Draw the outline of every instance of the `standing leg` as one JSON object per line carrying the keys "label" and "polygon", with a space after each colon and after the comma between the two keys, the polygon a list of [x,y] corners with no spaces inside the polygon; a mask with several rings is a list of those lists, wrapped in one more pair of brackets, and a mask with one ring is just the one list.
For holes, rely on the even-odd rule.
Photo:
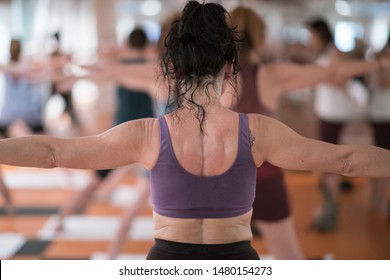
{"label": "standing leg", "polygon": [[88,201],[91,197],[94,192],[101,188],[107,188],[112,189],[118,185],[119,181],[123,178],[127,171],[128,167],[124,166],[113,170],[99,170],[93,173],[86,187],[79,191],[75,193],[69,201],[65,205],[60,211],[56,227],[57,231],[63,230],[63,221],[65,217],[76,212],[81,209],[81,207],[85,206]]}
{"label": "standing leg", "polygon": [[[321,209],[319,213],[315,218],[313,222],[313,228],[319,231],[325,232],[334,230],[337,226],[338,214],[338,201],[340,186],[342,177],[337,174],[330,174],[322,174],[322,177],[320,181],[320,189],[322,196],[322,204]],[[337,143],[342,130],[344,126],[344,123],[338,122],[331,122],[320,120],[320,136],[321,140],[326,142],[335,144]]]}
{"label": "standing leg", "polygon": [[334,230],[336,227],[338,219],[338,206],[337,199],[339,196],[339,188],[341,181],[341,176],[337,174],[323,174],[320,185],[321,195],[322,193],[323,204],[321,209],[314,221],[313,224],[314,229],[325,232]]}
{"label": "standing leg", "polygon": [[102,179],[95,173],[93,173],[86,187],[79,191],[75,192],[71,198],[61,209],[58,215],[57,222],[55,229],[57,231],[63,231],[63,222],[66,217],[67,216],[76,212],[87,203],[93,192],[98,188],[100,184]]}
{"label": "standing leg", "polygon": [[266,243],[267,247],[274,257],[279,260],[303,260],[304,256],[299,244],[293,220],[294,219],[290,216],[284,219],[272,222],[258,220],[253,222],[253,225],[260,229]]}
{"label": "standing leg", "polygon": [[373,179],[372,180],[372,202],[371,200],[372,209],[381,216],[388,217],[389,213],[390,193],[390,179],[388,178],[375,178]]}
{"label": "standing leg", "polygon": [[[378,178],[372,179],[372,206],[373,210],[382,216],[387,217],[390,222],[390,173],[388,178]],[[386,120],[380,122],[371,122],[373,130],[376,146],[386,149],[390,149],[390,141],[389,137],[390,131],[390,121]]]}
{"label": "standing leg", "polygon": [[9,190],[4,181],[3,176],[2,168],[0,165],[0,192],[4,200],[5,204],[5,208],[6,208],[8,213],[11,214],[15,213],[14,212],[14,208]]}
{"label": "standing leg", "polygon": [[101,200],[107,200],[115,188],[117,188],[120,183],[125,177],[129,172],[132,168],[129,166],[123,166],[115,169],[111,171],[109,175],[101,182],[99,189],[96,193],[96,197]]}
{"label": "standing leg", "polygon": [[127,235],[135,218],[144,210],[148,202],[150,191],[150,182],[149,177],[144,175],[140,175],[138,179],[138,193],[137,200],[125,210],[121,217],[120,222],[120,226],[117,231],[115,237],[111,243],[108,252],[108,259],[116,259],[117,255],[127,239]]}
{"label": "standing leg", "polygon": [[269,176],[261,177],[257,179],[255,200],[253,204],[252,226],[259,230],[264,238],[267,246],[271,254],[277,259],[287,260],[304,259],[304,255],[300,247],[291,213],[287,192],[282,171],[265,162],[258,170],[258,174],[268,174]]}

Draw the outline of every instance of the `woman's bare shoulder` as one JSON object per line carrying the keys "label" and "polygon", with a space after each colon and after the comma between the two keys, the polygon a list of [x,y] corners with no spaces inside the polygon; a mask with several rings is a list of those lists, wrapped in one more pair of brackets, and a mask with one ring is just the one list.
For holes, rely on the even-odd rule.
{"label": "woman's bare shoulder", "polygon": [[265,120],[266,122],[268,118],[269,120],[270,118],[264,115],[260,114],[253,113],[249,113],[247,114],[248,118],[249,124],[250,127],[254,126],[258,126],[263,124]]}
{"label": "woman's bare shoulder", "polygon": [[159,149],[160,137],[159,123],[158,118],[144,118],[137,120],[127,122],[128,128],[131,133],[134,137],[138,138],[139,143],[140,141],[139,149],[142,150],[141,162],[150,170],[155,164],[157,160],[158,156]]}
{"label": "woman's bare shoulder", "polygon": [[158,118],[143,118],[141,119],[135,120],[127,122],[127,125],[130,131],[132,131],[138,135],[138,137],[142,135],[145,140],[149,139],[153,139],[154,137],[158,136],[159,132],[159,122]]}

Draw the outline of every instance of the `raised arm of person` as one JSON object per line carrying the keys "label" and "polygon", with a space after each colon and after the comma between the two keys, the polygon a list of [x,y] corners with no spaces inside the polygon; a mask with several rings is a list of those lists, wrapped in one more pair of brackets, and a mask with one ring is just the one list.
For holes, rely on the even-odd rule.
{"label": "raised arm of person", "polygon": [[89,79],[102,81],[103,80],[108,81],[112,81],[124,87],[133,89],[134,90],[144,91],[150,93],[154,99],[155,98],[155,94],[158,89],[159,85],[158,80],[158,66],[156,61],[151,61],[141,64],[123,64],[119,63],[109,62],[109,64],[104,64],[88,66],[83,66],[89,73],[80,78],[85,78]]}
{"label": "raised arm of person", "polygon": [[20,65],[17,63],[11,63],[7,65],[4,65],[0,66],[0,70],[1,72],[10,74],[14,76],[18,76],[18,77],[22,75],[23,71],[21,69]]}
{"label": "raised arm of person", "polygon": [[11,63],[2,67],[0,67],[0,71],[2,71],[11,75],[14,77],[27,79],[31,83],[39,83],[48,81],[53,78],[53,72],[51,67],[49,63],[38,61],[24,61],[18,62]]}
{"label": "raised arm of person", "polygon": [[144,64],[125,64],[119,65],[112,70],[111,77],[119,84],[125,87],[137,90],[149,92],[151,94],[155,94],[158,88],[158,66],[156,61],[151,61]]}
{"label": "raised arm of person", "polygon": [[337,173],[346,176],[387,177],[390,175],[390,151],[369,145],[335,145],[316,140],[311,139],[301,136],[285,125],[278,121],[269,117],[252,114],[249,117],[250,127],[254,137],[253,151],[255,162],[258,166],[264,161],[288,170],[302,170],[318,172]]}
{"label": "raised arm of person", "polygon": [[147,168],[151,168],[156,160],[158,151],[158,125],[156,119],[142,119],[124,123],[98,135],[85,137],[79,137],[66,139],[47,136],[31,136],[0,140],[0,163],[8,165],[45,168],[63,167],[81,169],[109,169],[134,163],[141,163]]}
{"label": "raised arm of person", "polygon": [[343,58],[345,59],[336,59],[328,66],[321,66],[313,64],[308,64],[304,65],[291,63],[272,63],[262,66],[258,74],[259,88],[259,97],[263,101],[264,105],[273,110],[275,109],[280,96],[284,92],[301,89],[313,86],[321,82],[336,83],[341,79],[345,80],[350,78],[371,72],[381,70],[390,70],[390,59],[384,58],[379,60],[369,61]]}

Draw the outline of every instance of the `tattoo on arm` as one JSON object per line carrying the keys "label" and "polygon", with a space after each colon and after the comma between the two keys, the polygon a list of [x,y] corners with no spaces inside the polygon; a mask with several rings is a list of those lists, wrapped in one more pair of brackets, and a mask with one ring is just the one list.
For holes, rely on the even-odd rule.
{"label": "tattoo on arm", "polygon": [[250,129],[249,130],[249,138],[250,146],[252,147],[255,140],[255,138],[252,133]]}

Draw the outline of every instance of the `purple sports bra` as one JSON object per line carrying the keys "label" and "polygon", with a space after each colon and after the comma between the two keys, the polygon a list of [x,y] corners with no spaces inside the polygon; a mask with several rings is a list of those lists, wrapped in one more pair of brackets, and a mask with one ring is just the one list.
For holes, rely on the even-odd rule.
{"label": "purple sports bra", "polygon": [[222,174],[214,176],[202,176],[191,174],[182,167],[175,156],[168,127],[164,116],[159,116],[160,132],[160,148],[158,160],[151,172],[151,197],[155,212],[164,216],[176,218],[225,218],[238,216],[246,213],[251,210],[255,195],[256,179],[256,167],[252,156],[249,138],[249,128],[247,115],[239,113],[239,134],[238,149],[235,161],[229,169]]}

